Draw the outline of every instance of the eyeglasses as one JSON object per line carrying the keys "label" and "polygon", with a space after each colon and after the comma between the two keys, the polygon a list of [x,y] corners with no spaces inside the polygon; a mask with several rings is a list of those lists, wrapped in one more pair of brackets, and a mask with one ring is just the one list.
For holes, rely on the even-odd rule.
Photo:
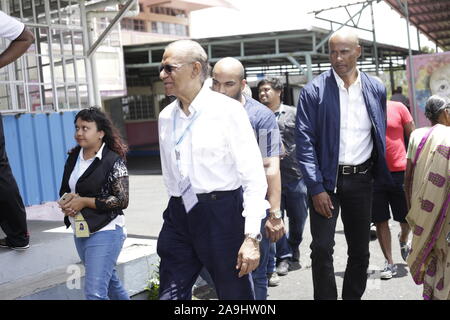
{"label": "eyeglasses", "polygon": [[161,64],[159,68],[159,72],[161,73],[163,69],[164,70],[166,74],[170,74],[175,70],[182,67],[182,66],[186,64],[171,65],[173,64],[164,64],[166,65]]}

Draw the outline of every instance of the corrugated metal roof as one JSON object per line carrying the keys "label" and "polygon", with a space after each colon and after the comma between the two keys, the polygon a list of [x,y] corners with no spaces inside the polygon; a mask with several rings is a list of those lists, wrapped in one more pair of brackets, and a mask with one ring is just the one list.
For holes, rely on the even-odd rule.
{"label": "corrugated metal roof", "polygon": [[[450,50],[450,0],[408,0],[409,18],[410,22],[431,40],[435,42],[440,47],[445,51]],[[397,0],[384,0],[387,3],[404,17],[406,17],[405,13]]]}

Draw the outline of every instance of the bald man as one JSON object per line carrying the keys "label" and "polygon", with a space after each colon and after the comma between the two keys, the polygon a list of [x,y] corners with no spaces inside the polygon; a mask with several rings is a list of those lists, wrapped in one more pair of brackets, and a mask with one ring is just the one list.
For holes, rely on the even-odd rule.
{"label": "bald man", "polygon": [[164,222],[158,239],[157,252],[161,259],[159,272],[160,276],[160,299],[191,299],[193,286],[203,266],[211,274],[219,299],[234,300],[251,300],[255,298],[251,273],[259,264],[260,225],[270,204],[265,199],[267,188],[262,158],[249,121],[244,110],[239,102],[211,90],[205,83],[208,72],[208,58],[200,44],[191,40],[178,40],[168,45],[165,50],[160,68],[160,76],[167,95],[177,96],[176,100],[163,109],[159,116],[158,126],[161,163],[163,176],[170,198],[167,208],[163,214]]}
{"label": "bald man", "polygon": [[337,31],[331,35],[328,42],[329,56],[332,68],[318,76],[306,85],[302,90],[298,101],[296,125],[297,156],[310,196],[310,223],[312,238],[311,251],[314,299],[337,299],[337,291],[333,263],[333,253],[335,229],[340,209],[348,250],[348,257],[342,292],[342,299],[361,299],[366,287],[369,252],[370,229],[373,183],[374,178],[383,184],[390,184],[391,180],[385,159],[386,105],[386,91],[383,85],[357,68],[357,61],[361,54],[361,49],[357,35],[347,31]]}
{"label": "bald man", "polygon": [[257,300],[266,300],[267,296],[268,278],[267,274],[273,274],[272,265],[268,270],[270,242],[275,242],[283,236],[284,232],[284,226],[280,209],[281,187],[281,179],[279,167],[280,145],[280,134],[276,119],[272,112],[263,105],[250,97],[242,94],[246,84],[244,76],[244,67],[240,61],[232,57],[228,57],[220,60],[216,63],[212,71],[212,89],[238,101],[243,105],[255,133],[263,159],[266,176],[268,185],[267,198],[270,204],[270,209],[266,218],[262,221],[261,231],[263,238],[260,244],[260,263],[258,267],[252,274],[255,286],[255,296]]}

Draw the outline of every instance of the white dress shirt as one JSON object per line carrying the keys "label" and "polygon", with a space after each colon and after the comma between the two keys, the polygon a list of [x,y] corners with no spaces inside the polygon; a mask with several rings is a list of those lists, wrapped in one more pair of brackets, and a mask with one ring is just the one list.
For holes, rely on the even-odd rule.
{"label": "white dress shirt", "polygon": [[373,147],[373,143],[371,134],[372,124],[371,120],[368,114],[362,92],[362,84],[359,69],[356,81],[346,89],[344,82],[334,70],[333,71],[339,89],[340,109],[340,132],[339,165],[359,165],[363,163],[371,157]]}
{"label": "white dress shirt", "polygon": [[[100,161],[102,158],[102,154],[105,143],[103,143],[101,147],[94,157],[90,159],[84,159],[83,147],[81,149],[76,164],[70,176],[69,181],[69,185],[71,193],[75,193],[76,188],[76,184],[78,180],[93,162],[97,157]],[[124,229],[125,223],[125,219],[124,215],[119,215],[107,225],[101,229],[96,232],[111,230],[115,230],[117,224]],[[69,220],[73,229],[74,229],[75,225],[74,217],[69,217]],[[123,233],[126,233],[125,228]]]}
{"label": "white dress shirt", "polygon": [[[213,91],[205,84],[189,107],[190,115],[186,116],[182,110],[178,99],[163,109],[159,116],[159,136],[160,150],[163,178],[170,196],[180,197],[180,192],[178,184],[181,179],[181,175],[188,176],[195,193],[209,193],[215,191],[228,191],[243,187],[244,209],[242,214],[245,219],[245,233],[260,233],[261,218],[266,217],[266,209],[271,207],[265,199],[267,191],[267,184],[261,154],[246,112],[242,107],[241,103],[222,94]],[[178,162],[175,153],[175,140],[179,140],[184,131],[184,137],[177,147],[180,155]],[[185,130],[190,123],[189,130]]]}

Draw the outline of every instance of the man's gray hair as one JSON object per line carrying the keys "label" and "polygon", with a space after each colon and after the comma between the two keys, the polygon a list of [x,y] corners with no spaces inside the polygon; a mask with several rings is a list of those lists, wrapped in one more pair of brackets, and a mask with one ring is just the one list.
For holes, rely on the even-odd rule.
{"label": "man's gray hair", "polygon": [[211,69],[208,62],[208,57],[204,49],[198,42],[191,40],[184,39],[182,40],[178,40],[171,43],[166,47],[166,50],[173,47],[176,47],[182,50],[184,50],[183,54],[186,61],[184,62],[199,62],[201,65],[202,71],[201,75],[201,79],[202,83],[208,78]]}
{"label": "man's gray hair", "polygon": [[443,111],[447,108],[450,108],[450,99],[446,97],[442,96],[434,95],[430,97],[429,97],[426,103],[425,108],[425,115],[429,120],[433,122],[437,122],[440,114]]}

